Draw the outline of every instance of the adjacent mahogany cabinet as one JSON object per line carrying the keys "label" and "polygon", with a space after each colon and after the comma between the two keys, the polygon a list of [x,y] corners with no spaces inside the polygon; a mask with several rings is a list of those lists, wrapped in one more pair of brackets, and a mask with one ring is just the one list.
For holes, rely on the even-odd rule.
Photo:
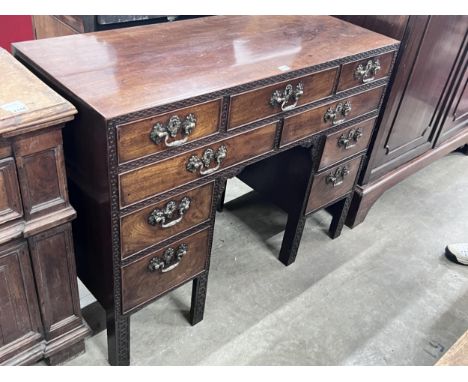
{"label": "adjacent mahogany cabinet", "polygon": [[354,196],[346,224],[352,227],[362,222],[375,201],[389,188],[431,162],[468,143],[467,39],[468,16],[340,16],[340,18],[402,41],[389,89],[385,97],[383,111],[377,123],[377,128],[365,168]]}
{"label": "adjacent mahogany cabinet", "polygon": [[0,90],[0,365],[19,365],[30,364],[42,358],[50,364],[60,363],[84,350],[84,337],[90,332],[81,318],[71,228],[71,222],[76,214],[68,199],[62,142],[61,129],[66,121],[72,120],[76,111],[72,105],[41,82],[4,50],[0,49],[0,69],[3,75]]}

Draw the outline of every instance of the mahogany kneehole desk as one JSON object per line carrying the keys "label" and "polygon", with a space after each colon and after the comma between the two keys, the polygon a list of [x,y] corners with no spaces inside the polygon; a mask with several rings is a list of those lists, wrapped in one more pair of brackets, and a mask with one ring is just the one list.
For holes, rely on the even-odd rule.
{"label": "mahogany kneehole desk", "polygon": [[[363,156],[366,150],[398,47],[397,41],[330,17],[315,16],[259,17],[205,17],[173,24],[155,25],[14,44],[16,56],[71,101],[78,109],[79,115],[64,132],[66,158],[72,202],[78,213],[74,231],[79,276],[107,312],[109,362],[114,365],[129,365],[129,318],[132,313],[184,283],[194,280],[190,322],[196,325],[203,317],[216,209],[227,178],[238,175],[246,178],[256,169],[247,165],[280,162],[270,177],[292,183],[296,169],[286,165],[297,156],[301,184],[294,186],[295,198],[284,203],[290,217],[280,256],[282,263],[289,264],[295,259],[305,215],[325,206],[333,206],[332,237],[339,234]],[[258,188],[270,186],[267,178]]]}

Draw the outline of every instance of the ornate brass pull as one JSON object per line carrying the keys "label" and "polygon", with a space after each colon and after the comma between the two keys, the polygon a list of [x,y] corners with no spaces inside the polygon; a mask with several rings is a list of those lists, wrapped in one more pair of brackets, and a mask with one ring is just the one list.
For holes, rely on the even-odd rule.
{"label": "ornate brass pull", "polygon": [[[166,126],[160,123],[156,123],[153,128],[150,134],[150,139],[156,144],[161,143],[164,138],[164,143],[166,147],[172,147],[179,146],[188,141],[188,137],[195,128],[197,120],[195,114],[188,114],[182,122],[178,115],[171,116]],[[169,143],[169,138],[175,138],[179,132],[179,131],[184,138],[179,140],[175,140]]]}
{"label": "ornate brass pull", "polygon": [[353,129],[349,130],[348,134],[345,133],[340,136],[338,140],[338,146],[342,147],[346,150],[350,149],[356,145],[358,140],[362,137],[363,133],[361,128],[356,128],[358,129]]}
{"label": "ornate brass pull", "polygon": [[[176,202],[171,200],[167,203],[163,209],[156,209],[152,211],[148,218],[148,223],[153,226],[160,224],[162,228],[168,228],[173,226],[180,222],[190,207],[191,199],[188,197],[184,197],[180,202],[178,206]],[[173,216],[176,211],[178,211],[178,218],[172,220]],[[170,221],[166,223],[167,220],[170,220]]]}
{"label": "ornate brass pull", "polygon": [[168,248],[161,257],[155,257],[150,260],[148,267],[148,271],[154,272],[158,270],[162,273],[168,272],[173,269],[177,267],[180,263],[183,257],[187,254],[188,248],[188,244],[181,244],[176,250],[171,247]]}
{"label": "ornate brass pull", "polygon": [[[275,90],[272,95],[269,103],[273,106],[280,105],[282,111],[287,111],[295,108],[297,104],[299,99],[304,93],[303,89],[304,89],[303,85],[301,82],[296,85],[295,89],[293,89],[293,85],[289,84],[286,87],[282,92],[279,90]],[[290,105],[286,106],[290,100],[290,99],[294,99],[294,103]]]}
{"label": "ornate brass pull", "polygon": [[[186,169],[190,172],[194,172],[199,171],[200,175],[207,175],[212,173],[219,169],[223,161],[227,155],[227,148],[224,144],[215,151],[213,149],[209,148],[205,150],[201,158],[194,155],[190,157],[186,165]],[[213,160],[218,164],[213,168],[209,168]]]}
{"label": "ornate brass pull", "polygon": [[[337,125],[345,121],[345,117],[352,111],[351,104],[349,101],[347,101],[343,103],[342,102],[338,103],[334,109],[331,107],[327,110],[324,116],[324,122],[328,122],[331,121],[333,125]],[[338,116],[342,116],[343,118],[337,120]]]}
{"label": "ornate brass pull", "polygon": [[354,73],[354,78],[357,80],[361,80],[363,84],[364,83],[370,82],[374,80],[375,78],[376,73],[381,69],[380,63],[378,59],[369,59],[365,67],[361,64],[359,64]]}
{"label": "ornate brass pull", "polygon": [[328,184],[332,183],[333,187],[336,187],[342,184],[344,180],[345,176],[346,176],[351,172],[345,164],[344,166],[338,167],[335,171],[330,173],[326,178],[326,183]]}

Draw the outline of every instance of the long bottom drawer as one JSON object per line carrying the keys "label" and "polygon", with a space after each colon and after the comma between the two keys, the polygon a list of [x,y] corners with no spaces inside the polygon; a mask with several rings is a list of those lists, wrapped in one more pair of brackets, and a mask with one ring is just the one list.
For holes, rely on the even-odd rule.
{"label": "long bottom drawer", "polygon": [[306,211],[308,213],[326,205],[351,191],[358,173],[362,157],[360,156],[330,169],[317,174],[314,177]]}
{"label": "long bottom drawer", "polygon": [[205,229],[189,236],[174,243],[169,246],[148,255],[134,262],[122,267],[121,273],[122,281],[122,306],[123,314],[146,303],[156,298],[162,294],[193,278],[200,273],[206,268],[209,244],[209,230]]}

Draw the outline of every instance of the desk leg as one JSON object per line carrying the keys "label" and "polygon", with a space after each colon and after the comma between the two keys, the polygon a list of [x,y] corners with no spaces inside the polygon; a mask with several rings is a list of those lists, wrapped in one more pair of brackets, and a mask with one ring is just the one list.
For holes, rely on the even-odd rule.
{"label": "desk leg", "polygon": [[205,272],[193,280],[192,295],[190,315],[190,322],[192,326],[197,324],[203,319],[205,306],[206,296],[207,291],[208,271]]}
{"label": "desk leg", "polygon": [[217,202],[217,206],[216,207],[218,212],[222,212],[224,207],[225,198],[226,192],[227,180],[220,180],[220,182],[224,182],[223,188],[222,188],[223,190]]}
{"label": "desk leg", "polygon": [[300,212],[293,213],[289,213],[281,248],[279,256],[279,260],[286,266],[292,264],[295,260],[302,235],[306,219],[306,216]]}
{"label": "desk leg", "polygon": [[130,363],[130,316],[125,317],[118,314],[116,314],[114,310],[107,312],[107,331],[108,353],[108,360],[111,366],[128,366]]}
{"label": "desk leg", "polygon": [[350,195],[336,203],[333,207],[332,216],[332,221],[329,228],[329,233],[330,238],[334,239],[340,236],[343,227],[349,210],[353,194],[351,193]]}

